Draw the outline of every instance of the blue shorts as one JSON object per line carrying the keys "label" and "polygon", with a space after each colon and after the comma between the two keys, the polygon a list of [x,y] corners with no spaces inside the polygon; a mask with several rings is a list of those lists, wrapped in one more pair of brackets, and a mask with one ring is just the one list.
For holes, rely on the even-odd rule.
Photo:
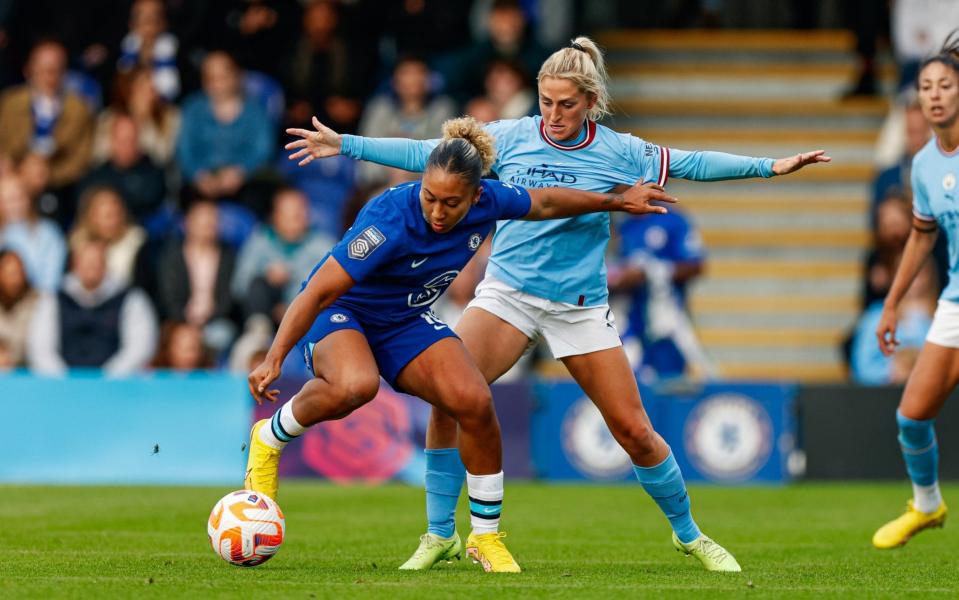
{"label": "blue shorts", "polygon": [[335,303],[319,314],[310,329],[298,343],[308,369],[315,376],[313,368],[313,347],[332,332],[347,329],[353,329],[363,334],[371,349],[381,375],[394,389],[398,389],[396,379],[402,369],[430,346],[445,338],[457,338],[456,334],[430,310],[405,321],[384,326],[364,322],[353,310]]}

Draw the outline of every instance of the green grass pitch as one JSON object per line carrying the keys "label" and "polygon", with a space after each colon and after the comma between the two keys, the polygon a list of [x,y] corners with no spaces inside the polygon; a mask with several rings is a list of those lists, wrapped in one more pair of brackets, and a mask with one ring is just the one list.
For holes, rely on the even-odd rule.
{"label": "green grass pitch", "polygon": [[[424,526],[422,491],[405,486],[339,487],[307,482],[287,482],[281,486],[280,501],[287,519],[287,539],[277,556],[261,567],[246,569],[225,564],[209,547],[205,531],[209,509],[228,488],[0,486],[0,598],[167,598],[171,597],[274,598],[563,598],[706,597],[753,598],[776,597],[958,597],[959,589],[959,533],[954,526],[922,533],[903,549],[879,552],[868,543],[875,528],[902,508],[910,490],[907,484],[804,484],[778,488],[743,488],[691,487],[694,513],[703,530],[732,550],[745,569],[743,574],[710,574],[672,549],[666,521],[637,484],[612,487],[508,483],[503,524],[509,546],[525,571],[519,575],[490,575],[466,560],[424,573],[402,573],[396,570],[415,547]],[[945,485],[946,498],[959,498],[959,485]],[[460,505],[460,532],[468,532],[465,509]]]}

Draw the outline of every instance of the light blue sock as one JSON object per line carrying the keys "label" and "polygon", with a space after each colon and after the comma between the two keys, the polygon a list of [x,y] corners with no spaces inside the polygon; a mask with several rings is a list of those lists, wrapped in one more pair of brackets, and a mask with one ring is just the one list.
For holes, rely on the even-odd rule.
{"label": "light blue sock", "polygon": [[933,426],[934,420],[925,420],[921,421],[909,419],[897,411],[896,416],[899,429],[899,440],[908,473],[913,483],[923,486],[927,486],[936,483],[938,476],[938,448]]}
{"label": "light blue sock", "polygon": [[445,448],[443,449],[425,449],[426,459],[426,475],[425,479],[426,499],[426,507],[428,522],[428,532],[446,538],[451,537],[455,530],[455,513],[458,500],[467,473],[456,448]]}
{"label": "light blue sock", "polygon": [[634,470],[640,483],[645,490],[656,502],[669,521],[678,538],[684,543],[690,543],[702,535],[691,514],[690,502],[680,469],[671,451],[666,459],[658,465],[651,467],[642,467],[634,465]]}

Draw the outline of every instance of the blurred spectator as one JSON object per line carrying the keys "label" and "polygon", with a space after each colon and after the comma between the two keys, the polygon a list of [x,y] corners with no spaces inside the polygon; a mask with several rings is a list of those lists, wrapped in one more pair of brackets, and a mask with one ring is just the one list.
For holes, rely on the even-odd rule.
{"label": "blurred spectator", "polygon": [[355,131],[362,107],[361,100],[368,91],[365,81],[372,79],[371,66],[362,62],[364,53],[351,53],[346,41],[338,29],[339,19],[337,4],[332,0],[315,0],[305,5],[302,22],[303,32],[287,66],[287,73],[284,78],[286,90],[289,97],[286,118],[287,125],[298,127],[309,127],[313,115],[336,131],[348,133]]}
{"label": "blurred spectator", "polygon": [[394,44],[396,57],[412,54],[430,57],[462,47],[470,41],[469,22],[469,10],[472,0],[403,0],[379,4],[375,2],[370,2],[368,8],[382,15],[385,35],[392,37]]}
{"label": "blurred spectator", "polygon": [[891,34],[893,49],[900,71],[899,89],[905,89],[914,85],[921,61],[939,51],[944,41],[959,23],[959,3],[954,0],[897,0],[892,3],[891,22]]}
{"label": "blurred spectator", "polygon": [[526,16],[517,0],[495,0],[489,13],[487,22],[488,38],[475,42],[463,50],[437,61],[437,67],[445,79],[447,91],[458,98],[469,98],[482,93],[484,68],[496,59],[510,60],[521,66],[526,73],[537,74],[543,61],[549,56],[549,51],[537,42],[530,32]]}
{"label": "blurred spectator", "polygon": [[37,304],[38,294],[28,282],[23,262],[16,252],[7,247],[0,251],[0,344],[3,348],[3,357],[0,361],[0,367],[7,366],[8,368],[25,365],[25,352],[30,322]]}
{"label": "blurred spectator", "polygon": [[856,39],[857,71],[855,84],[845,93],[846,97],[876,95],[879,91],[878,87],[876,58],[879,38],[887,33],[889,28],[889,10],[888,3],[882,2],[878,3],[873,0],[847,0],[841,5],[845,11],[844,18],[846,25],[854,32]]}
{"label": "blurred spectator", "polygon": [[904,139],[904,145],[895,164],[881,171],[873,182],[873,194],[871,212],[873,221],[875,221],[875,213],[881,201],[891,193],[911,193],[910,186],[910,176],[912,160],[915,155],[929,140],[932,134],[931,128],[923,115],[914,93],[912,99],[904,108],[902,117],[901,128]]}
{"label": "blurred spectator", "polygon": [[73,367],[100,367],[110,376],[125,376],[145,368],[154,354],[157,338],[156,316],[148,298],[141,290],[127,287],[109,274],[107,268],[107,251],[104,244],[97,242],[84,242],[77,245],[71,254],[71,269],[64,279],[62,289],[54,294],[44,294],[39,301],[31,323],[27,346],[28,367],[41,374],[58,375]]}
{"label": "blurred spectator", "polygon": [[168,31],[164,5],[162,0],[135,0],[130,10],[129,31],[121,43],[121,54],[117,64],[119,72],[127,73],[141,67],[150,73],[156,90],[164,99],[172,101],[178,96],[180,89],[180,79],[177,64],[178,39]]}
{"label": "blurred spectator", "polygon": [[187,372],[198,370],[211,369],[214,365],[211,350],[204,345],[202,329],[194,324],[182,322],[166,322],[162,328],[158,352],[152,364],[153,368]]}
{"label": "blurred spectator", "polygon": [[313,162],[308,168],[301,168],[293,161],[288,160],[285,156],[278,159],[277,170],[284,181],[303,192],[307,196],[310,206],[310,225],[319,232],[338,239],[343,231],[343,217],[344,209],[354,191],[356,183],[358,162],[341,154]]}
{"label": "blurred spectator", "polygon": [[109,161],[113,122],[121,115],[128,115],[136,122],[138,131],[138,142],[141,152],[147,156],[158,166],[167,167],[172,161],[181,124],[181,114],[176,106],[166,102],[157,92],[151,72],[144,69],[137,69],[116,76],[113,87],[111,105],[99,114],[94,144],[94,158],[96,162]]}
{"label": "blurred spectator", "polygon": [[[435,96],[431,93],[428,67],[422,59],[408,57],[399,61],[394,68],[391,93],[377,96],[370,101],[365,110],[359,127],[360,135],[368,137],[398,137],[416,139],[427,139],[440,137],[443,122],[455,115],[455,106],[449,98],[442,95]],[[365,183],[385,182],[389,176],[389,168],[367,162],[360,164],[361,177]]]}
{"label": "blurred spectator", "polygon": [[146,240],[146,234],[143,228],[130,222],[129,214],[122,198],[114,188],[106,186],[93,186],[86,189],[81,196],[76,223],[69,235],[69,244],[71,253],[91,241],[102,242],[106,251],[107,268],[112,279],[122,286],[129,286],[134,280],[140,252]]}
{"label": "blurred spectator", "polygon": [[298,36],[300,9],[297,0],[226,0],[224,9],[218,9],[225,31],[225,42],[231,54],[244,69],[259,71],[277,79],[281,78],[282,62],[277,57],[286,56],[289,47]]}
{"label": "blurred spectator", "polygon": [[203,62],[203,92],[192,96],[184,103],[182,128],[177,147],[177,159],[185,180],[198,191],[201,197],[216,199],[236,198],[247,181],[272,158],[274,151],[274,136],[268,116],[260,106],[244,97],[241,82],[241,74],[234,60],[225,52],[211,52]]}
{"label": "blurred spectator", "polygon": [[73,204],[72,191],[68,194],[64,192],[51,189],[50,184],[50,172],[49,161],[41,155],[34,153],[27,153],[19,162],[16,167],[16,175],[22,183],[31,200],[31,204],[36,211],[43,216],[54,217],[60,213],[59,207],[65,203]]}
{"label": "blurred spectator", "polygon": [[920,270],[899,306],[896,338],[900,343],[894,355],[887,357],[882,354],[875,333],[882,315],[883,299],[876,299],[866,309],[857,321],[853,335],[851,351],[851,365],[852,377],[855,382],[868,385],[903,384],[907,380],[931,325],[938,293],[935,271],[931,262],[927,262]]}
{"label": "blurred spectator", "polygon": [[631,294],[631,304],[627,327],[623,335],[632,361],[644,381],[683,376],[688,366],[699,372],[709,372],[711,367],[697,340],[688,316],[686,301],[688,284],[703,272],[705,255],[700,234],[682,213],[670,206],[670,212],[626,219],[618,228],[622,264],[608,274],[610,290]]}
{"label": "blurred spectator", "polygon": [[158,300],[160,312],[164,319],[187,323],[204,329],[205,343],[219,352],[231,342],[236,329],[228,319],[233,306],[230,284],[235,271],[236,259],[234,251],[219,241],[219,208],[211,201],[198,201],[189,208],[185,218],[183,239],[170,239],[161,252],[158,267]]}
{"label": "blurred spectator", "polygon": [[474,118],[481,123],[489,123],[499,119],[499,113],[495,104],[487,96],[479,96],[470,100],[466,105],[464,109],[465,114]]}
{"label": "blurred spectator", "polygon": [[529,115],[537,111],[536,102],[536,96],[529,86],[526,74],[520,65],[513,61],[504,59],[496,59],[488,66],[484,81],[485,97],[489,99],[496,110],[498,119],[518,119]]}
{"label": "blurred spectator", "polygon": [[23,262],[31,285],[42,291],[53,292],[59,288],[63,274],[66,255],[66,245],[63,234],[57,225],[48,219],[39,216],[21,180],[14,176],[8,176],[0,179],[0,246],[13,249]]}
{"label": "blurred spectator", "polygon": [[232,284],[233,296],[244,304],[244,316],[247,320],[258,315],[263,315],[278,323],[287,306],[299,292],[300,286],[316,264],[335,245],[335,239],[310,229],[308,215],[308,201],[301,192],[292,188],[284,188],[275,193],[270,224],[261,225],[251,236],[241,250]]}
{"label": "blurred spectator", "polygon": [[874,247],[866,259],[866,276],[862,293],[862,308],[868,307],[875,301],[884,299],[892,283],[896,268],[911,230],[912,216],[912,209],[907,197],[900,192],[887,196],[879,205],[876,212],[876,223],[874,231]]}
{"label": "blurred spectator", "polygon": [[93,125],[91,112],[79,97],[62,89],[67,56],[63,46],[55,41],[41,41],[33,48],[24,71],[27,83],[8,89],[0,99],[0,150],[17,161],[31,151],[48,158],[50,164],[50,182],[53,187],[59,188],[75,183],[85,172],[89,163],[92,143]]}
{"label": "blurred spectator", "polygon": [[166,184],[164,171],[153,163],[150,158],[142,153],[136,120],[126,115],[118,114],[111,120],[109,153],[108,160],[89,173],[85,179],[82,187],[99,186],[111,187],[118,191],[124,202],[128,211],[136,221],[143,224],[161,208],[166,197]]}

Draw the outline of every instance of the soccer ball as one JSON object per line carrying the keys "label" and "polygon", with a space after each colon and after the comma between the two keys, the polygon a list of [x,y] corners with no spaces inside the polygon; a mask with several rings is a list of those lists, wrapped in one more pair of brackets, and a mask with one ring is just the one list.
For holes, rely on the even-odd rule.
{"label": "soccer ball", "polygon": [[217,502],[210,515],[208,523],[208,536],[213,550],[225,560],[235,565],[249,567],[259,565],[273,556],[281,546],[285,533],[285,518],[278,505],[270,498],[262,494],[248,490],[240,490],[229,493]]}

